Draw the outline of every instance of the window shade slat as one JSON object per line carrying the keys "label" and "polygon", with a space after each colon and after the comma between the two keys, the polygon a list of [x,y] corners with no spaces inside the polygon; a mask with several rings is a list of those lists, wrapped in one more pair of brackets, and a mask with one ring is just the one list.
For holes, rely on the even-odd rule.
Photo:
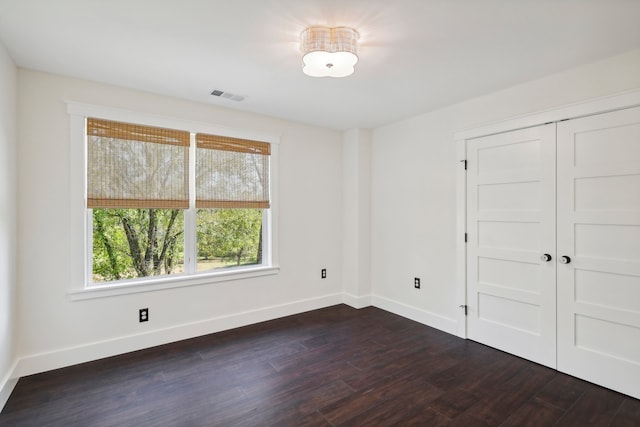
{"label": "window shade slat", "polygon": [[184,146],[190,146],[190,132],[185,131],[154,127],[92,118],[87,118],[87,135],[91,136],[111,138],[126,140]]}
{"label": "window shade slat", "polygon": [[203,134],[196,134],[197,148],[196,153],[196,208],[269,208],[269,166],[270,144],[264,142]]}
{"label": "window shade slat", "polygon": [[146,208],[169,209],[188,209],[189,206],[188,201],[174,200],[139,200],[117,199],[107,199],[91,198],[87,200],[87,206],[90,208],[117,208],[121,209],[136,208]]}
{"label": "window shade slat", "polygon": [[189,203],[188,184],[188,158],[190,133],[137,125],[87,118],[87,207],[92,208],[188,208]]}
{"label": "window shade slat", "polygon": [[270,144],[264,142],[228,137],[205,134],[196,134],[196,139],[197,147],[217,150],[241,152],[253,154],[270,155]]}
{"label": "window shade slat", "polygon": [[226,201],[222,200],[214,201],[206,201],[200,200],[196,202],[196,208],[244,208],[267,209],[270,207],[270,203],[267,201],[232,201],[230,200]]}

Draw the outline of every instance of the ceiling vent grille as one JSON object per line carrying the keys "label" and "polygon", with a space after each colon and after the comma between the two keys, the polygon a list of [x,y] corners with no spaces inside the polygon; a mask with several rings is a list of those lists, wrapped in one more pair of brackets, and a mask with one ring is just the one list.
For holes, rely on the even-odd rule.
{"label": "ceiling vent grille", "polygon": [[244,100],[245,96],[233,94],[228,92],[220,91],[222,90],[212,90],[211,95],[223,98],[229,99],[233,101],[239,102]]}

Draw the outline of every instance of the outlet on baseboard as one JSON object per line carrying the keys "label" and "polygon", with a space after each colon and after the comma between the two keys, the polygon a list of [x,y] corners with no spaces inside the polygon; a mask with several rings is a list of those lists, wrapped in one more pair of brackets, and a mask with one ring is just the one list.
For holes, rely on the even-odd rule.
{"label": "outlet on baseboard", "polygon": [[420,278],[416,277],[414,279],[414,288],[419,289],[420,289]]}
{"label": "outlet on baseboard", "polygon": [[139,322],[147,322],[149,319],[149,309],[147,308],[141,308],[143,309],[139,309]]}

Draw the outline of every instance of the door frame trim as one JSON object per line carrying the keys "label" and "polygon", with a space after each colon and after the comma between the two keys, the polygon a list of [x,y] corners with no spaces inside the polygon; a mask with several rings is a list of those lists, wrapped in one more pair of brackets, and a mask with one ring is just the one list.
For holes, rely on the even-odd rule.
{"label": "door frame trim", "polygon": [[467,251],[465,239],[467,214],[466,197],[467,191],[465,166],[467,141],[475,138],[556,122],[640,106],[640,88],[604,97],[589,100],[512,118],[453,133],[456,146],[456,186],[457,190],[456,201],[456,305],[458,309],[456,334],[462,338],[467,338],[467,319],[464,311],[461,307],[466,306],[467,274]]}

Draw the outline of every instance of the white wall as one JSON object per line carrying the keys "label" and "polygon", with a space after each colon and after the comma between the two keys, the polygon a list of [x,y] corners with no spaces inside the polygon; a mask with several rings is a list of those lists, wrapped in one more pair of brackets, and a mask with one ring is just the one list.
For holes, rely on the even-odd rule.
{"label": "white wall", "polygon": [[[22,375],[257,321],[341,302],[342,194],[342,135],[338,132],[240,112],[96,83],[25,70],[18,70],[18,225],[19,329],[18,352],[21,359],[17,373]],[[152,292],[71,302],[67,293],[71,286],[69,182],[70,167],[69,120],[64,101],[74,101],[218,125],[232,128],[282,135],[279,150],[279,264],[281,269],[278,275]],[[140,324],[137,319],[138,308],[150,307],[150,322]],[[328,279],[320,280],[320,270],[328,268]]]}
{"label": "white wall", "polygon": [[16,180],[15,171],[16,149],[16,67],[2,44],[0,44],[0,218],[0,410],[4,404],[15,382],[11,378],[15,356],[14,346],[16,326],[15,298],[16,292],[16,236],[15,232],[16,218]]}
{"label": "white wall", "polygon": [[[640,50],[635,50],[612,58],[524,84],[374,130],[373,137],[372,172],[372,282],[374,304],[456,334],[456,317],[459,303],[456,299],[455,277],[456,271],[456,171],[459,167],[453,138],[454,132],[484,124],[553,108],[640,87]],[[422,277],[422,289],[416,290],[413,286],[413,277]]]}
{"label": "white wall", "polygon": [[[16,374],[24,375],[304,310],[341,302],[343,291],[366,298],[371,289],[373,304],[453,333],[456,329],[455,267],[456,167],[454,132],[478,125],[640,87],[640,50],[465,102],[374,130],[339,132],[81,80],[22,70],[18,71],[17,259],[18,295],[18,326],[8,323],[17,338],[16,353],[21,358]],[[88,103],[254,131],[281,134],[279,180],[279,255],[281,270],[278,275],[199,286],[72,302],[67,294],[71,286],[69,182],[69,123],[65,101]],[[151,322],[137,323],[137,309],[149,306]],[[0,293],[0,302],[12,298],[12,286]],[[1,122],[11,122],[12,111],[0,114]],[[413,277],[423,279],[420,291],[413,288]],[[328,279],[320,279],[320,268],[328,268]],[[9,137],[9,160],[13,146]],[[350,205],[358,211],[351,216]]]}

